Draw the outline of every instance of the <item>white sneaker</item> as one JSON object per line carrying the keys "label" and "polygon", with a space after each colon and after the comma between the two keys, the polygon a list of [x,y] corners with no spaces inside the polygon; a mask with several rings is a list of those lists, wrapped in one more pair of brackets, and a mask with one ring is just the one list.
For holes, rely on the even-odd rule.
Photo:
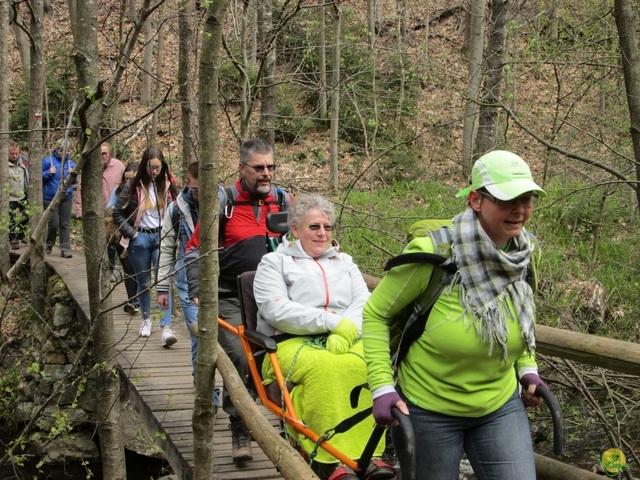
{"label": "white sneaker", "polygon": [[150,319],[143,319],[139,333],[140,337],[149,337],[151,333],[152,325],[152,323]]}
{"label": "white sneaker", "polygon": [[173,332],[170,328],[166,327],[162,331],[161,343],[162,347],[168,348],[169,347],[177,342],[177,338],[175,336]]}

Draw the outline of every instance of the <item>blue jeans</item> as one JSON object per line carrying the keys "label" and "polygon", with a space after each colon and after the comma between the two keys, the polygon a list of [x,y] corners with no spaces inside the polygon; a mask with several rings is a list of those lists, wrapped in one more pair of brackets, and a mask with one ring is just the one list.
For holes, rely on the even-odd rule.
{"label": "blue jeans", "polygon": [[[150,290],[152,283],[152,272],[154,273],[153,279],[157,278],[157,269],[159,250],[160,232],[150,234],[148,233],[140,232],[135,239],[131,239],[128,248],[128,255],[137,283],[137,291],[141,314],[143,319],[149,319],[151,315],[151,294]],[[160,323],[160,327],[171,326],[172,296],[170,293],[169,298],[169,308],[166,310],[160,309],[161,316]]]}
{"label": "blue jeans", "polygon": [[[198,308],[192,300],[189,298],[188,285],[178,280],[177,274],[174,278],[177,291],[180,301],[184,318],[187,328],[193,323],[198,321]],[[198,338],[192,334],[190,330],[189,331],[191,342],[191,356],[193,368],[193,375],[195,375],[196,361],[198,346]]]}
{"label": "blue jeans", "polygon": [[[416,438],[417,471],[419,480],[454,480],[458,478],[458,469],[463,450],[467,455],[478,480],[502,480],[507,479],[536,480],[535,463],[530,435],[528,417],[517,389],[510,399],[496,411],[479,418],[458,417],[443,415],[422,409],[410,403],[403,397],[409,408],[411,422]],[[392,435],[397,454],[402,459],[404,452],[399,441],[398,433],[394,427]]]}

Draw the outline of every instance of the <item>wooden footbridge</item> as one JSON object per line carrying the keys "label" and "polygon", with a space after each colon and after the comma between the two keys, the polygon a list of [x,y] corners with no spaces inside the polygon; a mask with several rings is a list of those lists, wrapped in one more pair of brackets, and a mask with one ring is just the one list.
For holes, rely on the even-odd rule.
{"label": "wooden footbridge", "polygon": [[[161,348],[159,328],[148,338],[139,338],[140,317],[127,315],[121,308],[116,308],[113,315],[119,353],[118,358],[123,374],[126,395],[155,439],[175,473],[181,479],[191,479],[193,464],[193,437],[191,424],[195,390],[193,384],[189,335],[183,321],[176,321],[173,326],[179,341],[169,349]],[[640,376],[640,345],[632,343],[537,325],[537,352],[633,375]],[[228,426],[228,416],[220,409],[215,422],[215,480],[282,478],[272,463],[253,441],[253,461],[238,465],[231,460],[231,436]],[[88,317],[89,305],[83,252],[74,251],[72,260],[60,258],[58,249],[54,249],[53,255],[46,255],[47,264],[63,278],[80,311]],[[601,478],[594,474],[536,454],[538,478],[567,480]],[[112,305],[124,304],[126,300],[124,285],[116,285]],[[275,428],[279,423],[275,417],[260,407]],[[374,288],[379,279],[365,276],[369,287]]]}
{"label": "wooden footbridge", "polygon": [[[139,338],[140,316],[130,316],[120,307],[113,310],[113,319],[125,394],[154,438],[174,472],[181,479],[192,479],[193,457],[192,409],[194,404],[195,390],[193,383],[191,357],[191,344],[188,332],[182,319],[175,321],[172,327],[178,339],[177,343],[168,349],[161,346],[159,327],[156,323],[150,338]],[[252,441],[253,461],[234,465],[231,456],[231,434],[228,428],[228,416],[220,407],[215,422],[215,479],[227,480],[283,478],[256,443]],[[46,256],[47,264],[64,280],[80,311],[89,317],[89,303],[84,254],[74,250],[72,259],[60,258],[58,249],[54,248],[53,253]],[[112,299],[113,306],[126,302],[126,293],[122,282],[116,286]],[[266,410],[262,409],[273,425],[277,428],[278,420]]]}

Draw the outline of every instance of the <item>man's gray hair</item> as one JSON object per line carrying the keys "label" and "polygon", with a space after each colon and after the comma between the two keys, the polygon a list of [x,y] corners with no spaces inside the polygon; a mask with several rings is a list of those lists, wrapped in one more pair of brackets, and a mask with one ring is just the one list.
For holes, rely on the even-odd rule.
{"label": "man's gray hair", "polygon": [[264,140],[258,138],[247,139],[241,146],[240,159],[240,163],[246,164],[251,158],[254,154],[274,154],[273,147]]}
{"label": "man's gray hair", "polygon": [[333,203],[320,195],[304,195],[296,198],[289,210],[288,221],[289,230],[294,225],[299,228],[303,219],[311,210],[316,209],[321,211],[328,216],[332,225],[335,223],[335,211]]}

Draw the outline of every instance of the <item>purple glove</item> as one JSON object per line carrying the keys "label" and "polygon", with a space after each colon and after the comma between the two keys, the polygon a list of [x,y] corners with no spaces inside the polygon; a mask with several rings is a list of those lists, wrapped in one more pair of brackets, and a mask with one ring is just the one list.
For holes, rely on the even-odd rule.
{"label": "purple glove", "polygon": [[548,389],[550,389],[541,378],[536,374],[530,373],[526,374],[521,378],[520,383],[525,390],[529,385],[533,384],[537,386],[542,386]]}
{"label": "purple glove", "polygon": [[393,424],[396,420],[392,413],[392,408],[400,401],[402,401],[401,397],[394,391],[383,395],[373,400],[373,415],[378,425],[384,426]]}

